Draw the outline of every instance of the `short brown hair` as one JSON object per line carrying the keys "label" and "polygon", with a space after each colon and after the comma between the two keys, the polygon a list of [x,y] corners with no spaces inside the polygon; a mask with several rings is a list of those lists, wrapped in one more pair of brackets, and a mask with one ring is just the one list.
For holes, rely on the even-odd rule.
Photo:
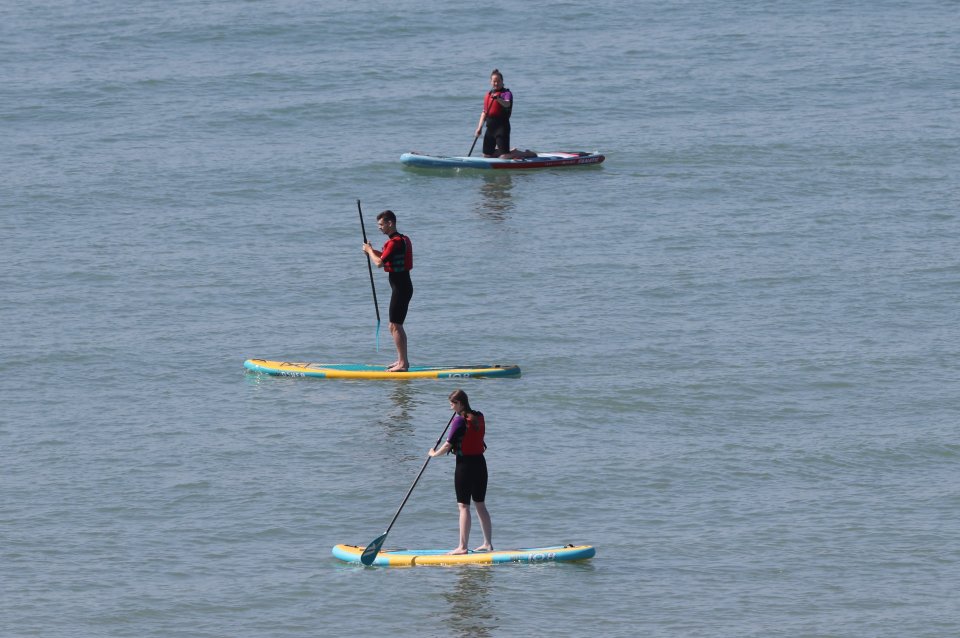
{"label": "short brown hair", "polygon": [[396,215],[390,210],[384,210],[377,216],[377,220],[381,220],[384,219],[392,223],[396,223]]}

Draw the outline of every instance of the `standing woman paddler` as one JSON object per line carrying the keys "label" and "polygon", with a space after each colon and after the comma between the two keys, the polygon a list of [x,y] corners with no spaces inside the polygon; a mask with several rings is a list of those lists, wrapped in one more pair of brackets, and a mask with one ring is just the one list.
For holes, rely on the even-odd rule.
{"label": "standing woman paddler", "polygon": [[471,499],[476,510],[483,536],[483,543],[474,550],[478,552],[493,551],[491,518],[485,504],[488,475],[484,454],[486,447],[484,440],[485,422],[482,412],[471,409],[467,395],[461,388],[449,394],[450,407],[456,413],[451,422],[450,436],[440,448],[431,448],[428,453],[431,458],[454,451],[456,455],[455,480],[455,489],[459,512],[459,545],[448,554],[467,554],[471,526]]}
{"label": "standing woman paddler", "polygon": [[480,136],[486,121],[486,131],[483,141],[482,153],[484,157],[499,157],[510,152],[510,116],[512,112],[513,100],[512,92],[508,88],[504,87],[502,75],[498,69],[493,69],[490,79],[491,89],[486,95],[484,101],[484,108],[475,132],[475,139]]}

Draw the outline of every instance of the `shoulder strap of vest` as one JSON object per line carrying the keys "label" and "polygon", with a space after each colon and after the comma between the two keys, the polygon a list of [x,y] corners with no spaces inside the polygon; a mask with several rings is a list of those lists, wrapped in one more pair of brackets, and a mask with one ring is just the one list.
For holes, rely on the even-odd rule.
{"label": "shoulder strap of vest", "polygon": [[[469,416],[478,415],[484,424],[484,431],[485,429],[485,418],[482,412],[478,410],[473,410]],[[485,442],[485,436],[483,444],[484,446],[484,450],[485,452],[488,446]],[[469,420],[466,420],[466,421],[469,426]]]}

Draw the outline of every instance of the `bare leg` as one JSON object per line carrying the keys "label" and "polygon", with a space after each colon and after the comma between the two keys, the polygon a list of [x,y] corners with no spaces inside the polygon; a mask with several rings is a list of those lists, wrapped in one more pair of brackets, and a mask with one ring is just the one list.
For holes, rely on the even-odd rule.
{"label": "bare leg", "polygon": [[464,554],[468,553],[468,544],[471,525],[471,513],[469,508],[469,504],[458,503],[459,513],[459,526],[460,542],[457,548],[449,552],[449,554]]}
{"label": "bare leg", "polygon": [[492,540],[492,525],[491,518],[484,502],[474,502],[481,528],[484,540],[483,544],[475,549],[475,551],[493,551]]}
{"label": "bare leg", "polygon": [[408,370],[409,366],[407,351],[407,337],[402,324],[390,322],[389,327],[394,340],[398,355],[398,360],[387,369],[387,371],[404,371]]}

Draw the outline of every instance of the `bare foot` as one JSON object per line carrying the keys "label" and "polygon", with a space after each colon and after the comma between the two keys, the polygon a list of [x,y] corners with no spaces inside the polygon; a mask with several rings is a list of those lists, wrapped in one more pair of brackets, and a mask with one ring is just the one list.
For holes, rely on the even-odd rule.
{"label": "bare foot", "polygon": [[392,365],[385,370],[388,372],[405,372],[409,370],[409,365],[398,362]]}
{"label": "bare foot", "polygon": [[460,555],[467,554],[468,550],[465,548],[459,548],[459,547],[455,549],[448,552],[446,553],[449,555]]}
{"label": "bare foot", "polygon": [[478,552],[488,552],[493,551],[493,549],[492,545],[486,544],[478,547],[473,551]]}

